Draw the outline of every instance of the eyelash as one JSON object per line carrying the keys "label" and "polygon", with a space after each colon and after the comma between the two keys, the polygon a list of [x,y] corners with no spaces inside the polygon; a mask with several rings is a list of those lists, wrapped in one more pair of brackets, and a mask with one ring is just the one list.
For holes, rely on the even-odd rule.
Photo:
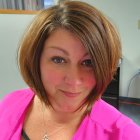
{"label": "eyelash", "polygon": [[87,67],[92,67],[92,63],[91,59],[87,59],[83,61],[82,64],[83,65]]}
{"label": "eyelash", "polygon": [[[50,59],[56,64],[63,64],[68,62],[62,57],[58,56],[57,56],[55,56]],[[87,59],[83,61],[82,61],[81,65],[85,66],[86,67],[92,67],[92,64],[91,59]]]}
{"label": "eyelash", "polygon": [[54,63],[59,64],[66,63],[66,60],[63,58],[59,56],[55,56],[51,59]]}

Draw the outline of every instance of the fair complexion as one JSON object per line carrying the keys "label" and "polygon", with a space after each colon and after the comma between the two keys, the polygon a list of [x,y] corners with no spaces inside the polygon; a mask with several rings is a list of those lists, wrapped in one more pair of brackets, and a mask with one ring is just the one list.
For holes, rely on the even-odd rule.
{"label": "fair complexion", "polygon": [[77,37],[72,33],[64,29],[58,29],[53,32],[45,42],[43,51],[41,55],[40,64],[41,79],[47,94],[49,100],[53,108],[43,105],[39,98],[35,95],[33,102],[28,111],[24,123],[24,129],[27,133],[30,138],[35,140],[42,139],[46,131],[49,136],[49,140],[70,140],[74,134],[81,122],[86,106],[81,110],[76,111],[81,105],[94,87],[96,83],[93,72],[90,56],[83,45]]}
{"label": "fair complexion", "polygon": [[43,51],[41,56],[40,63],[41,78],[46,91],[46,93],[52,106],[53,106],[54,111],[58,113],[59,114],[73,113],[75,110],[79,108],[94,87],[96,83],[93,72],[93,70],[90,56],[85,48],[79,39],[72,33],[64,29],[58,29],[52,33],[46,41],[44,47]]}

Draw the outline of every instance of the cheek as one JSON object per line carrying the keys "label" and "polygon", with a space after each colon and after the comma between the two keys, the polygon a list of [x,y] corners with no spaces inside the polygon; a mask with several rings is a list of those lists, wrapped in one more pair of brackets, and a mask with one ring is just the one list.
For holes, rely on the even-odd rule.
{"label": "cheek", "polygon": [[85,80],[85,84],[88,89],[91,90],[95,87],[96,83],[96,81],[94,75],[89,74],[91,75],[86,76]]}
{"label": "cheek", "polygon": [[45,87],[46,86],[48,85],[49,86],[54,86],[59,85],[62,81],[62,77],[63,77],[61,72],[57,71],[53,69],[45,68],[47,69],[42,69],[41,72],[41,78]]}
{"label": "cheek", "polygon": [[46,60],[43,56],[41,57],[40,66],[41,77],[44,87],[50,88],[49,87],[51,86],[52,89],[52,86],[57,85],[62,81],[62,74],[59,70],[58,72],[58,69],[53,67],[50,63],[46,61]]}

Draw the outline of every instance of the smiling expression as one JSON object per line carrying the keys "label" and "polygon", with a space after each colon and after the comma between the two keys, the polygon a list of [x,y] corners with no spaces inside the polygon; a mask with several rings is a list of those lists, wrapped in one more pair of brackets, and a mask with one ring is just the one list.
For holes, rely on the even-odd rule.
{"label": "smiling expression", "polygon": [[53,32],[45,42],[43,50],[41,56],[40,63],[41,79],[44,87],[48,96],[48,98],[54,109],[61,112],[72,112],[79,108],[94,87],[96,83],[91,62],[91,60],[90,56],[81,42],[74,34],[64,29],[58,29]]}

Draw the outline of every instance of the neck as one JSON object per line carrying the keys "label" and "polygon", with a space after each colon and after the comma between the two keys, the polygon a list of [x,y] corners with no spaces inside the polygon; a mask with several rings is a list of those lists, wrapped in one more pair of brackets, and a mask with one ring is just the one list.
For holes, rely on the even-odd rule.
{"label": "neck", "polygon": [[80,110],[78,110],[74,112],[59,112],[55,110],[51,107],[46,107],[46,114],[49,115],[49,119],[50,118],[55,122],[59,124],[66,124],[70,123],[69,124],[71,123],[78,122],[80,123],[84,116],[85,108],[84,108]]}
{"label": "neck", "polygon": [[86,108],[87,107],[84,107],[81,109],[74,112],[61,112],[57,111],[50,106],[46,106],[39,98],[37,99],[39,104],[40,108],[42,108],[42,112],[44,113],[45,120],[53,122],[59,125],[71,124],[75,124],[79,125],[79,124],[81,121],[83,119]]}

